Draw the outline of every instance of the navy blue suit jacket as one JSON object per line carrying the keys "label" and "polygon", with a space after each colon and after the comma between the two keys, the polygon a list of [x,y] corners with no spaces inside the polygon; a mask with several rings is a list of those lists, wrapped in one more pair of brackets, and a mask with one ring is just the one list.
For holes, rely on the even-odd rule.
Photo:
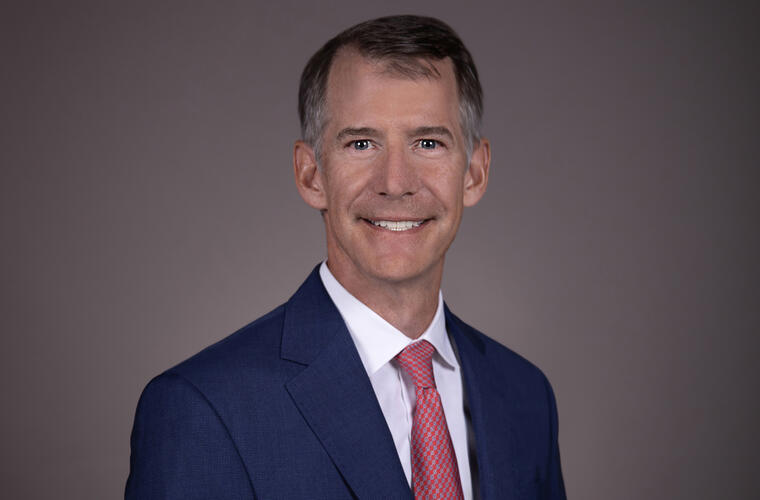
{"label": "navy blue suit jacket", "polygon": [[[344,322],[323,286],[317,268],[287,303],[152,380],[145,389],[138,404],[131,441],[132,451],[126,499],[412,499],[411,493],[389,431],[367,375]],[[554,397],[547,379],[534,365],[460,321],[446,308],[446,326],[460,359],[476,448],[476,478],[482,499],[565,499],[557,441],[557,415]]]}

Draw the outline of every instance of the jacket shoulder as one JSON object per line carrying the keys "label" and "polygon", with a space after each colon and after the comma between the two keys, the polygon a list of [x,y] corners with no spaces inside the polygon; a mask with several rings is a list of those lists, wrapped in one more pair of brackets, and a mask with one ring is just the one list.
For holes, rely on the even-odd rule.
{"label": "jacket shoulder", "polygon": [[273,310],[169,369],[164,373],[177,375],[191,382],[216,379],[221,380],[242,369],[248,370],[258,367],[263,368],[279,360],[279,355],[284,314],[284,304]]}
{"label": "jacket shoulder", "polygon": [[526,389],[541,389],[540,392],[551,391],[551,386],[546,376],[539,367],[521,355],[468,324],[449,311],[449,319],[467,341],[471,342],[483,355],[484,359],[492,373],[498,373],[501,380],[517,381]]}

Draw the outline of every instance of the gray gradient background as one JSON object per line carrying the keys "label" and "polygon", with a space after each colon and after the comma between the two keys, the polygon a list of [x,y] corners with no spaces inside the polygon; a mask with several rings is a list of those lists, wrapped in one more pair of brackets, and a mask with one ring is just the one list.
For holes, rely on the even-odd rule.
{"label": "gray gradient background", "polygon": [[325,253],[321,219],[300,200],[292,182],[291,150],[297,134],[296,83],[307,58],[335,32],[365,18],[404,11],[436,15],[452,24],[476,56],[486,95],[485,130],[493,145],[492,177],[486,199],[468,212],[447,260],[443,294],[462,318],[539,364],[553,382],[559,403],[561,451],[568,494],[573,499],[675,499],[760,498],[758,267],[758,127],[760,119],[757,9],[714,3],[510,3],[385,2],[383,6],[343,0],[317,3],[193,3],[20,2],[2,7],[1,137],[2,331],[2,462],[0,470],[3,498],[120,498],[128,470],[129,434],[139,392],[153,376],[285,301]]}

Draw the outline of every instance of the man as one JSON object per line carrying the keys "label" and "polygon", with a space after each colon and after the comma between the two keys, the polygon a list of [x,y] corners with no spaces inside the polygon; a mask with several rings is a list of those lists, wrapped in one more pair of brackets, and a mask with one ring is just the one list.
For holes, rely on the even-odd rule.
{"label": "man", "polygon": [[464,207],[476,204],[487,189],[490,143],[479,134],[482,100],[476,69],[466,48],[448,26],[432,18],[397,16],[365,22],[337,35],[313,56],[303,72],[299,96],[303,140],[296,142],[294,156],[295,183],[303,199],[322,214],[327,236],[327,257],[286,304],[154,379],[141,396],[133,429],[131,467],[126,494],[127,498],[299,498],[322,499],[361,498],[563,498],[554,397],[546,378],[533,365],[463,323],[443,305],[440,289],[445,253],[455,237]]}

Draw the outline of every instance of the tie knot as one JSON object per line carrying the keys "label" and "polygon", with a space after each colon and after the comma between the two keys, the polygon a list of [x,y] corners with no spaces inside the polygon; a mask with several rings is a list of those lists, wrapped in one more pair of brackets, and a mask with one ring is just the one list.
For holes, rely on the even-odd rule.
{"label": "tie knot", "polygon": [[436,388],[433,374],[432,357],[435,351],[435,347],[426,340],[423,340],[409,345],[399,353],[396,357],[401,366],[412,378],[416,390],[427,388]]}

